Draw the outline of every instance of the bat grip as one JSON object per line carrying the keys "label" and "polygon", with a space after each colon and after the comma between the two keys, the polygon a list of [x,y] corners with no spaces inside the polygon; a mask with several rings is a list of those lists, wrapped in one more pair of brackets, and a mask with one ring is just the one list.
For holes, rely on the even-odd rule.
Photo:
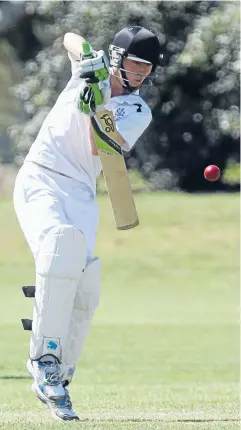
{"label": "bat grip", "polygon": [[[82,53],[83,59],[93,58],[93,50],[89,42],[88,41],[84,41],[82,45],[83,55]],[[96,105],[101,105],[103,102],[103,100],[101,92],[97,83],[92,83],[94,84],[90,84],[92,88],[94,93],[95,101]]]}
{"label": "bat grip", "polygon": [[84,41],[82,45],[82,55],[84,59],[93,58],[93,51],[91,46],[89,42],[88,41]]}

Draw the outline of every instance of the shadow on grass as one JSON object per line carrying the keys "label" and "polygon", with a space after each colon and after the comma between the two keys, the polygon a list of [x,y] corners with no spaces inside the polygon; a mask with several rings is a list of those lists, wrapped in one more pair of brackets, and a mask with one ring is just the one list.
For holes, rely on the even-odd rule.
{"label": "shadow on grass", "polygon": [[0,380],[24,380],[33,379],[29,376],[25,376],[9,375],[2,375],[4,376],[0,376]]}
{"label": "shadow on grass", "polygon": [[80,419],[80,421],[78,422],[85,423],[83,422],[88,423],[87,422],[91,423],[106,422],[115,422],[122,423],[126,422],[133,423],[156,422],[169,423],[186,423],[184,422],[191,423],[206,423],[211,422],[209,423],[221,422],[219,423],[228,422],[235,422],[239,423],[240,422],[239,418],[228,418],[218,419],[214,418],[204,419],[187,418],[179,419],[174,419],[170,420],[170,419],[144,418],[139,418],[141,419],[136,418],[118,419],[117,420],[113,419],[95,419],[83,418],[85,419]]}
{"label": "shadow on grass", "polygon": [[[208,419],[179,419],[171,421],[172,422],[187,422],[200,423],[205,422],[203,423],[210,422],[239,422],[239,421],[238,417],[237,419],[232,418],[228,419],[219,419],[212,418]],[[169,420],[168,422],[170,422]]]}

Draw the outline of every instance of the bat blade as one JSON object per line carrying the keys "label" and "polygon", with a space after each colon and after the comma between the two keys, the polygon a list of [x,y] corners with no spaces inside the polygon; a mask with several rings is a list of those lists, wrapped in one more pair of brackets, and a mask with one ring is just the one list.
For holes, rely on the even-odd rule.
{"label": "bat blade", "polygon": [[118,137],[112,112],[106,111],[100,111],[91,119],[92,123],[96,144],[102,165],[104,176],[108,192],[117,229],[122,230],[130,229],[136,227],[139,223],[138,217],[127,170],[121,148],[118,142]]}

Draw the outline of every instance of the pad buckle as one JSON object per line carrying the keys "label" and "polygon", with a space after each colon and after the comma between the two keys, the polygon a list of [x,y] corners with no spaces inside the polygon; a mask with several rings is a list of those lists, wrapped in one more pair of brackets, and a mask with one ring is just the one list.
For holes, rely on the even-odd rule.
{"label": "pad buckle", "polygon": [[[22,289],[23,292],[25,297],[30,298],[34,298],[35,296],[35,286],[23,286]],[[31,331],[32,331],[32,320],[30,319],[21,319],[22,325],[24,330]]]}

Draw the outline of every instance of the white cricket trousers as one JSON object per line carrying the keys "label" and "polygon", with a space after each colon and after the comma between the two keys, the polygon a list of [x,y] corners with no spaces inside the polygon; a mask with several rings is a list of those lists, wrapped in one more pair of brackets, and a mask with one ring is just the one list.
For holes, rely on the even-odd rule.
{"label": "white cricket trousers", "polygon": [[68,224],[74,226],[84,234],[87,246],[87,251],[88,259],[93,258],[99,217],[99,212],[93,191],[86,185],[74,179],[69,178],[41,167],[31,162],[25,162],[18,172],[15,183],[13,198],[15,210],[22,230],[33,254],[34,258],[36,257],[42,242],[46,235],[52,228],[62,224]]}

